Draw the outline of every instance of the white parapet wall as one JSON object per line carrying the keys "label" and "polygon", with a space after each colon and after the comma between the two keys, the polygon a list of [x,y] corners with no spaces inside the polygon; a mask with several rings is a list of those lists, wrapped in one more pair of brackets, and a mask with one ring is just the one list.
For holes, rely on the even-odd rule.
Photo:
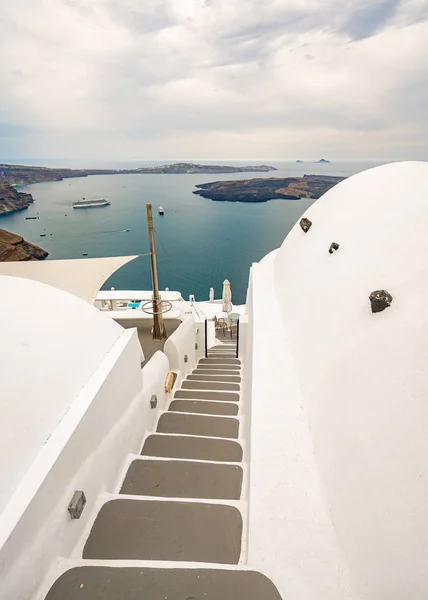
{"label": "white parapet wall", "polygon": [[354,600],[358,598],[346,560],[341,550],[329,512],[318,469],[308,422],[290,348],[284,328],[280,305],[277,300],[274,287],[274,252],[257,264],[253,265],[247,302],[248,318],[247,335],[241,347],[245,360],[242,404],[246,407],[251,403],[251,412],[246,415],[245,423],[247,439],[246,458],[250,465],[248,495],[249,501],[248,567],[262,572],[273,580],[283,598],[303,600]]}
{"label": "white parapet wall", "polygon": [[[101,493],[116,491],[124,460],[129,453],[139,453],[145,432],[153,426],[160,409],[165,408],[166,402],[164,383],[169,364],[167,357],[158,351],[141,371],[140,364],[140,347],[136,330],[126,330],[103,360],[94,374],[72,404],[68,412],[55,429],[1,516],[0,525],[0,600],[32,600],[46,575],[54,571],[57,558],[79,556],[79,541],[94,517]],[[67,507],[75,490],[83,490],[87,502],[80,520],[71,520]],[[157,394],[158,406],[154,411],[150,406],[151,394]]]}
{"label": "white parapet wall", "polygon": [[205,348],[205,338],[204,321],[201,319],[196,319],[193,315],[189,315],[178,327],[165,343],[164,348],[164,352],[169,360],[171,370],[178,373],[178,382],[185,378],[195,367],[199,359],[204,356]]}

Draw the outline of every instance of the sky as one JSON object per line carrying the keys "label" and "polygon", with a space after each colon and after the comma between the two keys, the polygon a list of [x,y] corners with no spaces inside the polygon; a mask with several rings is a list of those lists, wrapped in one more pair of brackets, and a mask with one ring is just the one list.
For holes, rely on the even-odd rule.
{"label": "sky", "polygon": [[304,159],[428,159],[428,0],[0,0],[0,158],[91,157],[106,159],[248,159],[271,158],[287,160]]}

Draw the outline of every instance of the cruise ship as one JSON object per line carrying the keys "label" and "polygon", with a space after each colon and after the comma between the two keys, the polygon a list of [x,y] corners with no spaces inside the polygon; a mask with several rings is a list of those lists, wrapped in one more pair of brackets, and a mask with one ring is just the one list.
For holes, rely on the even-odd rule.
{"label": "cruise ship", "polygon": [[90,199],[82,198],[82,200],[80,201],[75,202],[71,205],[76,209],[81,208],[92,208],[96,207],[107,206],[111,204],[111,202],[110,201],[103,198],[95,199]]}
{"label": "cruise ship", "polygon": [[[0,264],[2,299],[0,314],[2,380],[0,438],[0,600],[323,600],[420,600],[428,596],[428,524],[426,502],[428,487],[428,310],[427,162],[408,162],[381,166],[345,179],[313,204],[291,230],[281,246],[250,266],[245,305],[233,305],[233,280],[214,292],[207,281],[207,299],[184,298],[180,291],[162,290],[155,303],[152,290],[100,290],[104,281],[135,256],[77,260],[32,261]],[[154,315],[163,321],[167,339],[153,339]]]}

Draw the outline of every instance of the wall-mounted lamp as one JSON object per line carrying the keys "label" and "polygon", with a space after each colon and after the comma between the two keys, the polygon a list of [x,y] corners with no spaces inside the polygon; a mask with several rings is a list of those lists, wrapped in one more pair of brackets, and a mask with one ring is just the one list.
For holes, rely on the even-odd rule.
{"label": "wall-mounted lamp", "polygon": [[310,227],[312,226],[312,222],[308,219],[306,218],[302,218],[299,223],[299,224],[301,228],[305,233],[309,231]]}
{"label": "wall-mounted lamp", "polygon": [[86,498],[83,491],[75,491],[71,500],[68,507],[68,511],[70,515],[71,519],[79,519],[83,511],[84,507],[86,503]]}

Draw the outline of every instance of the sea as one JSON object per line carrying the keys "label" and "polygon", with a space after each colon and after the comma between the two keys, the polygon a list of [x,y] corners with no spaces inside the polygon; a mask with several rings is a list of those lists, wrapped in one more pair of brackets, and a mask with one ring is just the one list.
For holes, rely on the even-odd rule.
{"label": "sea", "polygon": [[[196,184],[214,181],[263,177],[281,177],[317,174],[349,176],[382,163],[374,162],[301,163],[278,161],[201,161],[196,159],[186,161],[211,164],[270,164],[279,170],[273,172],[206,175],[171,175],[163,174],[107,175],[68,179],[58,182],[48,182],[20,187],[18,191],[31,192],[35,201],[29,209],[0,217],[0,227],[22,236],[28,241],[37,244],[49,252],[48,259],[142,255],[119,270],[104,284],[103,289],[152,289],[146,211],[146,203],[152,203],[156,233],[155,240],[160,289],[179,290],[185,299],[192,293],[198,301],[208,300],[210,287],[214,288],[216,298],[220,298],[224,279],[230,280],[234,304],[245,303],[250,266],[271,251],[279,247],[290,230],[312,203],[312,199],[290,200],[273,200],[263,203],[216,202],[193,194]],[[53,167],[88,168],[131,168],[185,161],[71,161],[14,159],[2,162]],[[105,198],[111,201],[111,206],[82,210],[72,209],[72,203],[83,198]],[[165,208],[164,216],[158,215],[158,204]],[[39,216],[38,220],[26,220],[30,216]]]}

